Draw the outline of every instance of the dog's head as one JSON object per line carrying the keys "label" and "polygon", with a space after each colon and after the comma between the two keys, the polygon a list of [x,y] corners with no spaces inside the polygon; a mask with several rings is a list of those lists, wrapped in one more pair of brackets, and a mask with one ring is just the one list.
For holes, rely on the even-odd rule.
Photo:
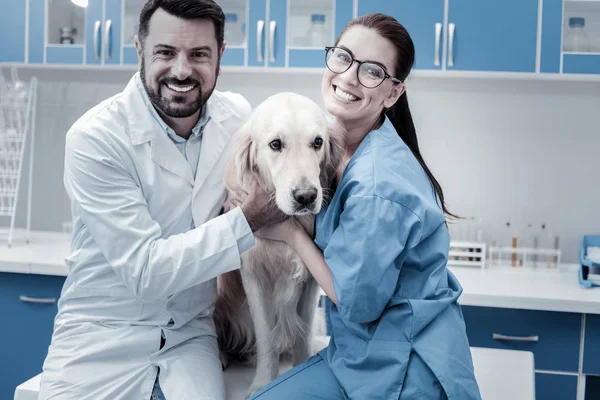
{"label": "dog's head", "polygon": [[[269,97],[258,106],[244,126],[236,133],[237,139],[235,153],[231,166],[233,171],[226,184],[230,189],[238,185],[244,188],[248,188],[252,179],[255,174],[264,188],[273,193],[277,206],[287,215],[301,215],[320,212],[324,198],[331,194],[336,177],[336,172],[343,150],[341,129],[316,103],[299,94],[284,92]],[[235,177],[237,184],[230,182]]]}

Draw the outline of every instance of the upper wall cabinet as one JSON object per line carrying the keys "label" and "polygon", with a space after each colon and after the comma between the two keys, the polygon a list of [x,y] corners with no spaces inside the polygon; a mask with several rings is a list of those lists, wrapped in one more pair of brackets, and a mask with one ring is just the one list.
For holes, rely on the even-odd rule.
{"label": "upper wall cabinet", "polygon": [[538,18],[538,0],[512,0],[492,1],[470,0],[449,0],[447,35],[447,56],[446,61],[447,69],[456,70],[518,72],[536,72]]}
{"label": "upper wall cabinet", "polygon": [[[514,0],[492,1],[470,0],[448,0],[446,11],[444,0],[402,0],[391,2],[384,0],[358,0],[358,15],[376,12],[382,12],[390,14],[406,27],[415,44],[415,69],[435,69],[514,72],[535,72],[536,67],[537,26],[538,16],[538,0]],[[447,12],[447,23],[443,19]]]}
{"label": "upper wall cabinet", "polygon": [[3,9],[0,13],[0,35],[1,41],[0,62],[25,62],[26,58],[25,53],[26,27],[25,23],[26,19],[26,1],[3,1]]}
{"label": "upper wall cabinet", "polygon": [[596,74],[600,74],[600,1],[588,0],[565,0],[564,11],[562,23],[562,29],[564,33],[562,42],[563,62],[562,72],[567,73]]}
{"label": "upper wall cabinet", "polygon": [[[377,12],[392,15],[406,27],[415,44],[415,70],[531,73],[600,74],[600,0],[284,0],[216,0],[226,13],[225,36],[226,48],[221,61],[222,66],[265,68],[311,67],[324,69],[324,47],[333,44],[347,22],[356,16]],[[147,0],[0,0],[4,7],[0,17],[0,36],[2,40],[0,62],[14,63],[66,64],[103,66],[118,65],[135,65],[138,61],[134,40],[138,30],[140,11]]]}
{"label": "upper wall cabinet", "polygon": [[93,65],[116,64],[121,64],[121,16],[122,0],[91,0],[87,1],[55,0],[28,0],[29,6],[29,12],[27,24],[29,28],[28,51],[28,62],[32,63]]}
{"label": "upper wall cabinet", "polygon": [[383,12],[396,18],[408,31],[415,45],[415,69],[442,69],[442,48],[444,31],[443,27],[444,17],[444,0],[404,0],[391,2],[387,0],[359,0],[358,7],[358,16],[378,12]]}

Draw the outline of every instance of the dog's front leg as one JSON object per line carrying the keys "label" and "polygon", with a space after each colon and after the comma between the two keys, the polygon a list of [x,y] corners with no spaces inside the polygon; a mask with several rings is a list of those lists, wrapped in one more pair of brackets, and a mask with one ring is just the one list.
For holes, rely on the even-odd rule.
{"label": "dog's front leg", "polygon": [[318,298],[318,286],[312,277],[304,283],[298,304],[298,314],[305,328],[304,335],[298,335],[295,341],[292,349],[293,361],[293,366],[299,365],[312,355],[312,326]]}
{"label": "dog's front leg", "polygon": [[275,342],[272,337],[272,333],[275,325],[275,316],[271,309],[270,302],[266,297],[267,295],[259,283],[257,277],[250,271],[246,271],[242,266],[241,273],[255,332],[257,366],[255,375],[252,383],[247,392],[247,398],[265,386],[277,377],[279,372],[279,356],[276,349],[273,345]]}

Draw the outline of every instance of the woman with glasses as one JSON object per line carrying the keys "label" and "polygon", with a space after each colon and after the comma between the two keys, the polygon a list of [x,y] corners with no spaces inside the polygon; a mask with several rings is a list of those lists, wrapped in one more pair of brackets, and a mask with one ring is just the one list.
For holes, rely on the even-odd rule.
{"label": "woman with glasses", "polygon": [[463,288],[446,266],[449,248],[449,234],[445,221],[451,215],[445,207],[443,191],[421,156],[407,98],[405,81],[414,63],[414,45],[407,31],[394,18],[380,14],[369,14],[349,22],[333,47],[326,48],[326,68],[322,81],[322,93],[326,108],[345,129],[346,154],[338,175],[338,185],[331,201],[316,218],[316,238],[311,238],[290,219],[257,232],[262,237],[285,241],[295,249],[329,298],[327,308],[332,337],[329,346],[306,362],[292,369],[255,394],[256,399],[454,399],[480,399],[461,310],[457,300]]}

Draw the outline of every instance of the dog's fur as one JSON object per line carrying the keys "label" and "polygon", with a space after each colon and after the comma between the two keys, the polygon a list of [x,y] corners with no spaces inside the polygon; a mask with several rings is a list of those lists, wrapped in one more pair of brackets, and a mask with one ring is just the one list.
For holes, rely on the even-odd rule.
{"label": "dog's fur", "polygon": [[[218,280],[218,297],[214,315],[222,358],[225,366],[231,359],[246,360],[256,357],[257,371],[248,392],[249,396],[278,376],[280,354],[291,354],[295,366],[310,356],[310,330],[316,306],[318,287],[312,276],[297,254],[283,242],[256,238],[256,245],[241,255],[242,269],[221,275]],[[314,216],[333,193],[338,165],[343,151],[341,131],[319,106],[304,96],[292,93],[280,93],[268,98],[258,106],[244,126],[236,133],[237,141],[234,156],[225,173],[225,182],[231,197],[240,189],[248,190],[255,174],[261,186],[271,193],[277,208],[296,219],[312,237],[314,226]],[[282,151],[277,151],[271,147],[273,140],[280,140]],[[316,137],[322,138],[322,146],[318,149],[314,147]]]}

